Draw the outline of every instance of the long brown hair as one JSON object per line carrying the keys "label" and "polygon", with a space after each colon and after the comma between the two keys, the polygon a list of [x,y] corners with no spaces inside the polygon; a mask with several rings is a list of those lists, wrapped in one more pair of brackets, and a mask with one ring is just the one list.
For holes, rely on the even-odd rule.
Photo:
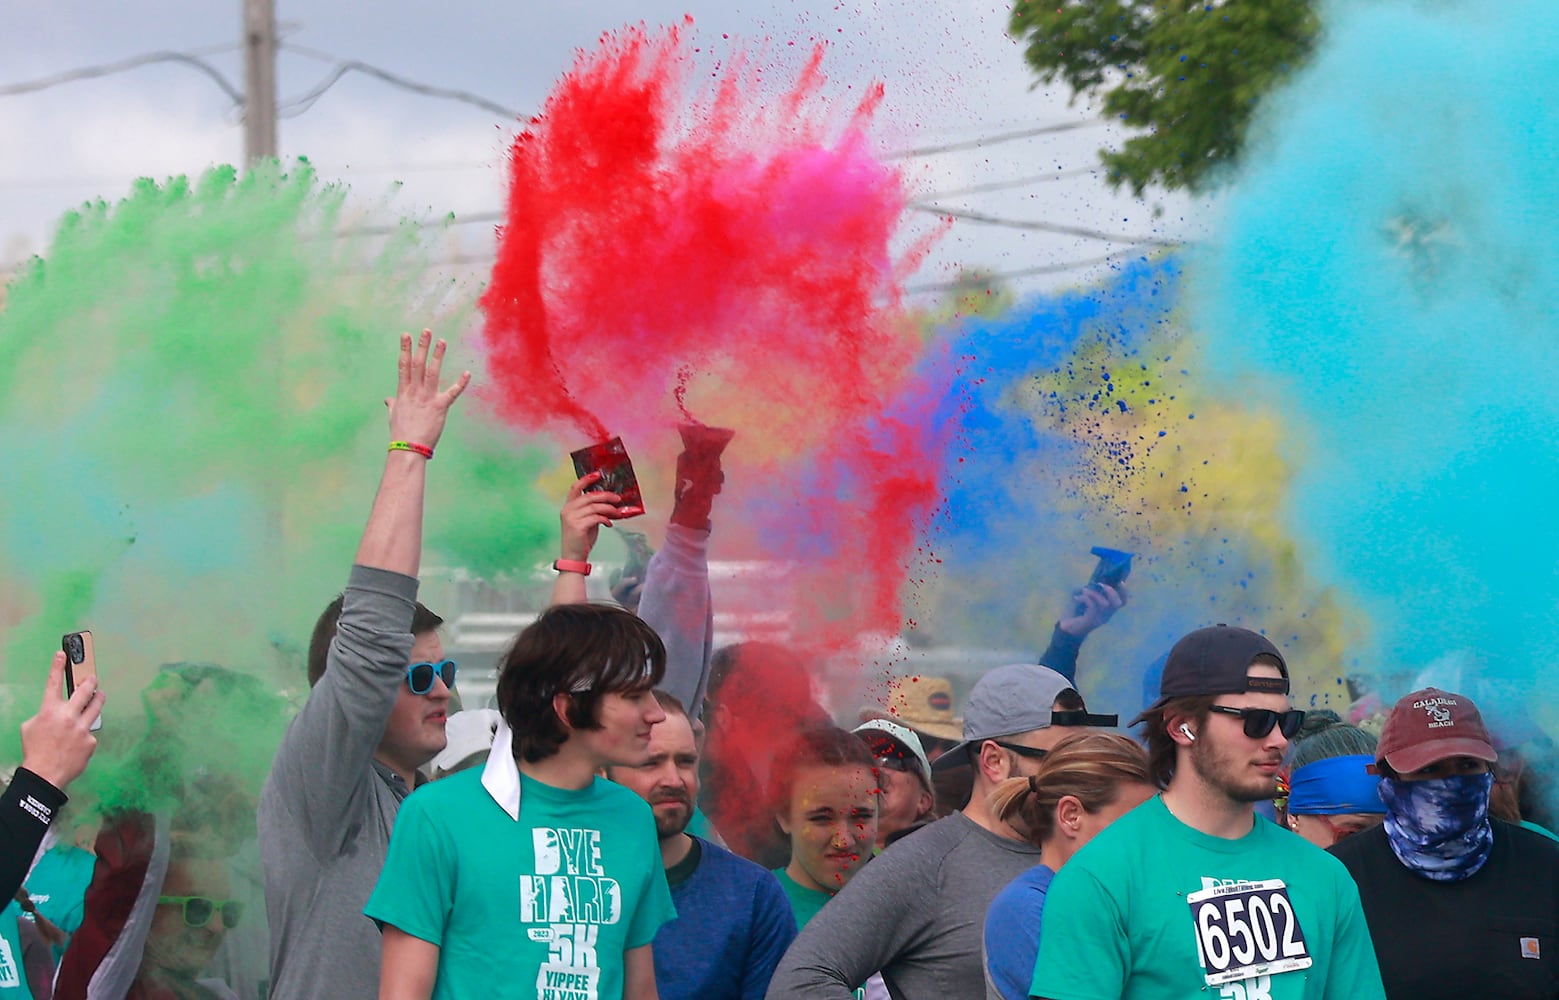
{"label": "long brown hair", "polygon": [[1033,776],[1007,779],[996,786],[988,801],[993,813],[1026,836],[1037,847],[1053,833],[1057,805],[1064,796],[1074,796],[1088,813],[1097,812],[1115,801],[1124,783],[1152,784],[1147,755],[1139,744],[1124,735],[1099,732],[1085,732],[1067,736],[1050,750]]}

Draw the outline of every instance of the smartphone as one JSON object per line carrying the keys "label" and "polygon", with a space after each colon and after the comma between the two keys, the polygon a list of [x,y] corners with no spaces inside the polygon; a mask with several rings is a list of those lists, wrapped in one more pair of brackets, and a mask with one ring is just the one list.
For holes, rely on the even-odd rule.
{"label": "smartphone", "polygon": [[[66,698],[72,696],[78,683],[88,678],[96,679],[98,676],[92,632],[84,630],[67,634],[62,637],[62,649],[66,656],[65,674]],[[101,715],[90,727],[95,731],[101,727]]]}
{"label": "smartphone", "polygon": [[592,472],[600,472],[600,478],[588,491],[616,492],[621,499],[617,506],[623,519],[645,514],[641,491],[631,461],[620,437],[613,437],[607,441],[571,452],[576,476],[582,477]]}

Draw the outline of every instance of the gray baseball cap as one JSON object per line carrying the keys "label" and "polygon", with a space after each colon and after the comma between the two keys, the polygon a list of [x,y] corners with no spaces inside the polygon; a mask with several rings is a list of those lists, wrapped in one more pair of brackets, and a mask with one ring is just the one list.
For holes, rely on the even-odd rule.
{"label": "gray baseball cap", "polygon": [[1012,664],[991,669],[973,686],[964,708],[963,740],[932,763],[935,771],[968,763],[967,748],[984,740],[997,739],[1048,727],[1053,724],[1052,707],[1057,697],[1064,691],[1076,689],[1065,677],[1050,668],[1035,664]]}

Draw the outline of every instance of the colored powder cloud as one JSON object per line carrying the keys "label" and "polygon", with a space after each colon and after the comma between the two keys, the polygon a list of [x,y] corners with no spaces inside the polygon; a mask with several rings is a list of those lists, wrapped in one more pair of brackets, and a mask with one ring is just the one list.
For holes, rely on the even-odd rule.
{"label": "colored powder cloud", "polygon": [[[215,169],[193,181],[140,182],[122,202],[91,204],[62,220],[48,256],[27,266],[6,291],[0,331],[10,362],[0,374],[0,428],[12,444],[0,490],[0,608],[13,722],[32,711],[61,632],[92,628],[109,707],[101,758],[88,777],[114,775],[114,758],[138,728],[136,698],[166,662],[216,662],[263,681],[260,689],[302,691],[302,654],[314,616],[343,584],[369,505],[386,434],[382,401],[393,385],[398,332],[427,325],[455,339],[473,318],[475,294],[429,272],[428,229],[408,225],[377,241],[337,238],[351,220],[345,188],[321,184],[305,163],[285,171]],[[430,481],[429,564],[440,558],[485,572],[523,567],[556,543],[556,507],[528,490],[544,460],[520,449],[513,436],[466,407],[454,416]],[[245,755],[262,774],[270,754]]]}
{"label": "colored powder cloud", "polygon": [[491,285],[482,300],[489,365],[503,412],[524,429],[558,427],[599,441],[611,433],[660,433],[686,415],[737,429],[751,450],[789,457],[875,412],[912,362],[917,344],[897,324],[898,276],[917,261],[924,244],[902,255],[893,251],[907,197],[899,172],[873,158],[866,129],[883,92],[878,84],[843,106],[826,94],[820,48],[783,93],[776,93],[751,55],[733,51],[705,91],[697,90],[686,25],[650,33],[641,26],[608,36],[557,83],[542,112],[515,140],[510,155],[509,202]]}
{"label": "colored powder cloud", "polygon": [[1331,6],[1324,44],[1292,88],[1271,101],[1251,164],[1228,199],[1225,232],[1197,263],[1195,308],[1237,393],[1266,400],[1305,444],[1288,512],[1304,553],[1366,609],[1375,627],[1360,668],[1378,675],[1390,695],[1405,691],[1432,664],[1465,660],[1469,666],[1432,678],[1503,706],[1554,686],[1539,670],[1559,639],[1559,577],[1553,568],[1559,533],[1549,502],[1559,485],[1559,395],[1555,391],[1553,300],[1559,287],[1559,256],[1548,214],[1559,148],[1559,112],[1551,97],[1559,82],[1558,9],[1544,2],[1501,4],[1380,2]]}
{"label": "colored powder cloud", "polygon": [[[910,376],[921,345],[900,311],[900,279],[919,262],[936,231],[917,237],[901,232],[908,194],[900,172],[875,158],[867,129],[884,94],[880,85],[852,89],[846,102],[831,95],[819,47],[793,76],[760,64],[765,56],[733,50],[708,78],[701,76],[687,23],[653,32],[639,26],[609,35],[557,83],[543,110],[515,140],[510,154],[509,203],[490,286],[483,297],[484,339],[496,408],[518,427],[597,439],[620,433],[647,469],[668,468],[675,422],[691,418],[738,431],[727,460],[727,491],[714,516],[721,536],[752,557],[795,562],[792,591],[811,597],[795,610],[807,640],[833,645],[866,628],[899,628],[899,594],[908,548],[936,499],[937,448],[913,415],[887,411]],[[798,502],[797,482],[827,482]],[[860,539],[869,537],[878,559],[860,560]],[[838,477],[842,465],[864,471],[860,481]],[[651,510],[664,493],[650,489]]]}
{"label": "colored powder cloud", "polygon": [[[968,319],[944,334],[946,351],[925,361],[926,385],[940,386],[931,421],[951,434],[941,486],[947,510],[928,534],[911,601],[918,624],[932,642],[1026,658],[1042,652],[1072,590],[1086,582],[1094,562],[1087,550],[1099,544],[1138,552],[1127,609],[1088,640],[1078,678],[1084,693],[1102,710],[1134,713],[1143,703],[1146,670],[1182,633],[1215,620],[1243,624],[1271,634],[1294,659],[1302,697],[1311,704],[1347,707],[1340,677],[1353,623],[1307,572],[1275,520],[1286,499],[1287,470],[1278,456],[1282,427],[1256,404],[1217,399],[1194,336],[1184,325],[1182,264],[1168,256],[1127,263],[1095,286],[1024,300],[996,317]],[[1249,477],[1252,463],[1267,463],[1266,477]],[[888,662],[877,681],[903,670]]]}

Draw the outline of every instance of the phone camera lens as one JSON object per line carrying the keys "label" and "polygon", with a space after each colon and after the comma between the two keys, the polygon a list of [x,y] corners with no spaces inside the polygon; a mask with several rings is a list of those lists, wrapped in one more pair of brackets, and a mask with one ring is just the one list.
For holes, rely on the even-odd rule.
{"label": "phone camera lens", "polygon": [[81,663],[84,659],[84,645],[80,635],[72,635],[67,638],[66,645],[66,649],[69,659],[74,663]]}

